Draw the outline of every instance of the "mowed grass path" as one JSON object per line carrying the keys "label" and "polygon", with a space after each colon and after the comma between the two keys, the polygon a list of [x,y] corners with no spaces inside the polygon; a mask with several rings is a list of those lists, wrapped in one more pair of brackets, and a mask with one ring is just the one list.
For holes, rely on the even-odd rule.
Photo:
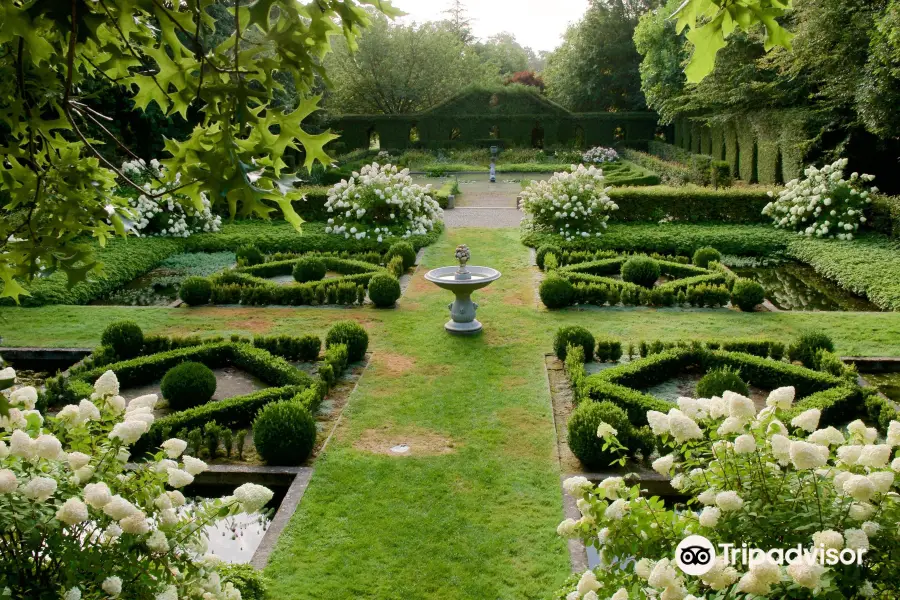
{"label": "mowed grass path", "polygon": [[[553,332],[562,324],[583,324],[594,332],[633,341],[657,339],[761,337],[787,340],[803,329],[813,328],[830,333],[842,354],[900,356],[900,313],[745,314],[721,310],[592,309],[549,312],[537,306],[528,250],[519,244],[516,230],[452,229],[426,251],[425,260],[397,310],[293,308],[233,308],[173,309],[97,307],[50,307],[39,309],[0,309],[0,334],[9,346],[92,346],[107,323],[122,318],[134,319],[150,333],[182,334],[324,333],[331,322],[349,317],[367,326],[375,356],[348,406],[341,426],[326,453],[318,459],[310,488],[279,543],[267,572],[274,580],[272,599],[516,599],[545,597],[567,575],[568,563],[564,545],[554,533],[563,514],[543,356],[550,349]],[[457,243],[469,243],[476,263],[500,268],[504,278],[475,296],[486,332],[474,338],[451,337],[442,329],[451,295],[423,281],[426,269],[450,264]],[[412,444],[410,456],[390,456],[387,447],[400,441]]]}

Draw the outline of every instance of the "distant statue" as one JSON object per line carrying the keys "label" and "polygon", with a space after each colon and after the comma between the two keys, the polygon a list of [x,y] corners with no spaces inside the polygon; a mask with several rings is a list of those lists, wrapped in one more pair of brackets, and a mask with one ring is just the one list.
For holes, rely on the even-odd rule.
{"label": "distant statue", "polygon": [[495,184],[496,180],[495,163],[493,159],[492,158],[490,165],[490,182]]}

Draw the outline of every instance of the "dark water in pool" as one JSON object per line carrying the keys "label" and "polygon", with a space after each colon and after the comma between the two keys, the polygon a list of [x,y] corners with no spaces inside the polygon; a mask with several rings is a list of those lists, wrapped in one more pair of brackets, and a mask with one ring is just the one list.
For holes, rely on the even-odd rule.
{"label": "dark water in pool", "polygon": [[866,373],[862,375],[868,382],[879,389],[882,393],[893,401],[900,402],[900,372],[895,373]]}
{"label": "dark water in pool", "polygon": [[880,311],[878,307],[867,300],[845,289],[816,273],[813,268],[807,265],[795,263],[784,263],[776,266],[731,269],[739,276],[754,280],[761,284],[766,289],[766,297],[779,309],[789,311],[795,310],[812,311]]}

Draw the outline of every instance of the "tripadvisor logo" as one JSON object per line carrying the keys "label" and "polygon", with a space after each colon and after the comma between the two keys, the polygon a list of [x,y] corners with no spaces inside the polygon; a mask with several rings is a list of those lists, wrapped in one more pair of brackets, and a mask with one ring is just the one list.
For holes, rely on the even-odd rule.
{"label": "tripadvisor logo", "polygon": [[[823,545],[807,549],[800,544],[790,549],[777,548],[766,551],[743,544],[739,547],[730,543],[718,543],[725,566],[733,566],[739,563],[746,566],[768,560],[780,566],[800,562],[830,566],[841,565],[861,565],[867,549],[843,549],[827,548]],[[716,548],[707,538],[697,535],[691,535],[680,542],[675,551],[675,561],[684,573],[694,576],[706,574],[713,568],[717,555]]]}

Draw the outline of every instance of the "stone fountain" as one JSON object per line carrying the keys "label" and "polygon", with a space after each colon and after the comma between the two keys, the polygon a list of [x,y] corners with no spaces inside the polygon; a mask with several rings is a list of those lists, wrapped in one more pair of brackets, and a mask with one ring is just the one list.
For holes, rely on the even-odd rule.
{"label": "stone fountain", "polygon": [[456,257],[459,262],[459,267],[444,267],[433,269],[425,274],[425,278],[441,288],[451,290],[457,298],[448,306],[452,319],[445,324],[445,329],[451,333],[464,334],[472,334],[481,331],[483,326],[475,317],[478,304],[471,300],[471,295],[473,291],[487,286],[501,277],[501,273],[493,268],[477,266],[466,266],[470,258],[469,248],[465,245],[459,245],[456,250]]}

